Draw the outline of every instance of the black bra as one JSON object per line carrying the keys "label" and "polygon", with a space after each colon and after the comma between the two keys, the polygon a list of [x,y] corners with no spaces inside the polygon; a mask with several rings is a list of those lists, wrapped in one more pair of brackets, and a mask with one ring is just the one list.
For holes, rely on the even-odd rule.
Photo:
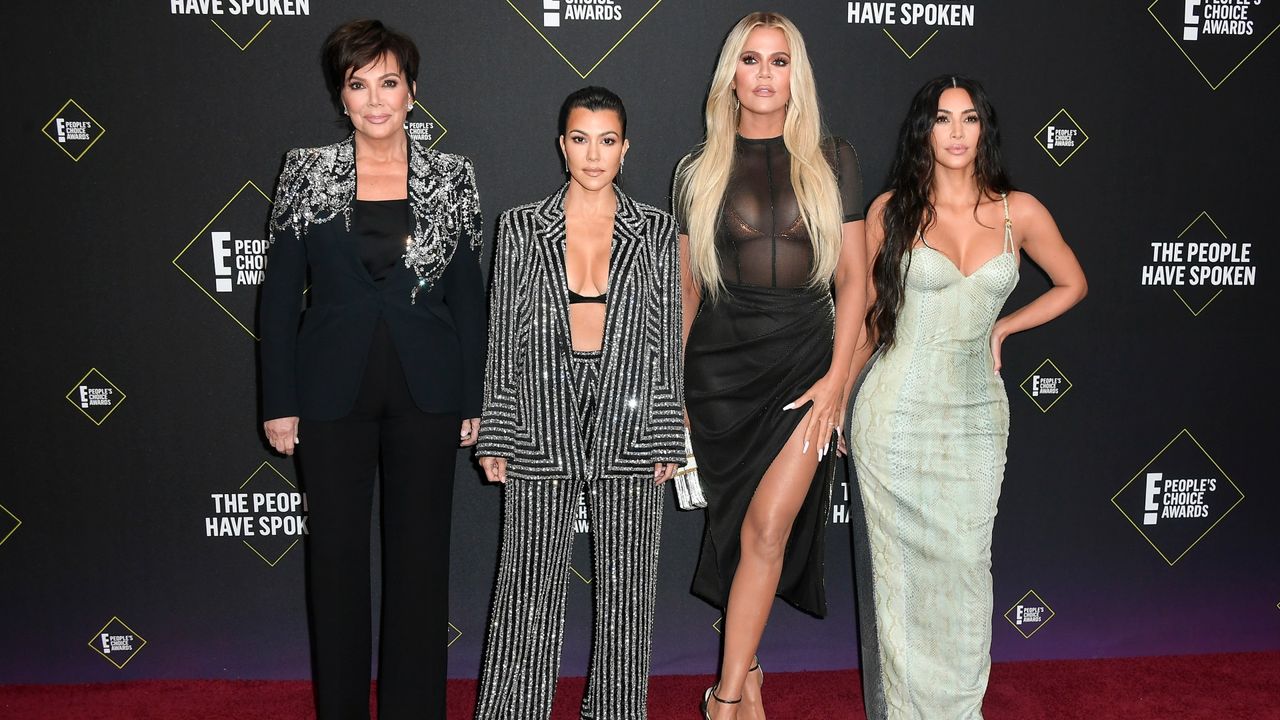
{"label": "black bra", "polygon": [[603,304],[607,304],[607,291],[596,296],[584,296],[568,289],[568,298],[569,304],[592,303]]}

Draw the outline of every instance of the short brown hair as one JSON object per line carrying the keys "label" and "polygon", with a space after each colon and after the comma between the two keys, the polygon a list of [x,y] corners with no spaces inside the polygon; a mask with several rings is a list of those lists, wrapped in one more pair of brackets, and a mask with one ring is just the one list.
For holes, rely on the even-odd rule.
{"label": "short brown hair", "polygon": [[415,43],[406,35],[385,26],[381,21],[373,19],[362,19],[347,22],[339,26],[326,38],[321,51],[321,59],[327,85],[336,109],[342,109],[341,91],[351,73],[372,63],[388,54],[396,59],[406,81],[412,86],[416,79],[420,56]]}

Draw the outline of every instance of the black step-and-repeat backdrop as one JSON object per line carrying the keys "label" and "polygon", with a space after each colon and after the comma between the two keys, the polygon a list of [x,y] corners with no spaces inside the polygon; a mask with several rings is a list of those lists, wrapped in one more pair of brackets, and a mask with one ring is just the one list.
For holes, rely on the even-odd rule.
{"label": "black step-and-repeat backdrop", "polygon": [[[4,10],[9,231],[4,234],[4,437],[0,447],[0,682],[59,682],[149,678],[297,678],[309,675],[302,579],[307,511],[292,461],[267,452],[258,418],[255,305],[264,270],[264,227],[276,173],[287,148],[333,143],[347,132],[331,111],[316,56],[329,29],[356,15],[378,17],[415,37],[425,55],[411,132],[430,146],[474,158],[490,240],[500,210],[550,194],[562,181],[554,134],[558,103],[587,82],[612,87],[629,103],[631,149],[625,182],[634,197],[665,207],[673,164],[700,139],[702,101],[723,34],[757,3],[716,0],[489,0],[421,3],[319,0],[149,0],[142,2],[27,3]],[[1280,0],[981,0],[969,3],[778,0],[807,36],[830,129],[858,147],[869,190],[884,179],[897,126],[915,89],[934,74],[959,71],[982,79],[996,101],[1013,179],[1049,206],[1090,276],[1091,296],[1064,318],[1006,342],[1004,374],[1013,411],[1010,454],[994,547],[996,660],[1280,649],[1279,494],[1275,473],[1275,231]],[[460,452],[456,472],[450,624],[422,643],[449,642],[452,676],[473,677],[478,669],[496,555],[500,495]],[[831,614],[818,621],[779,603],[760,652],[772,669],[845,668],[857,664],[844,478],[835,487],[826,568]],[[713,671],[720,614],[687,594],[703,519],[671,508],[666,518],[654,658],[655,674]],[[592,576],[584,533],[574,554],[564,674],[585,672]],[[1046,277],[1028,263],[1011,304],[1022,304],[1046,288]]]}

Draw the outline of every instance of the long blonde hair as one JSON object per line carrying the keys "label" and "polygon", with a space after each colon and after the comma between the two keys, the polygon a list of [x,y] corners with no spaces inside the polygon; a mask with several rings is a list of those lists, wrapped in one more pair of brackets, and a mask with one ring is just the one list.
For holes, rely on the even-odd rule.
{"label": "long blonde hair", "polygon": [[675,201],[686,219],[690,246],[690,271],[703,292],[714,298],[724,288],[714,240],[725,193],[733,166],[739,111],[732,86],[738,61],[750,32],[759,27],[781,29],[788,43],[791,57],[790,97],[784,122],[783,141],[791,156],[790,177],[802,218],[811,240],[814,259],[810,285],[827,286],[834,276],[841,248],[841,206],[836,177],[822,149],[823,129],[812,68],[799,30],[788,18],[773,12],[754,12],[742,18],[729,33],[723,45],[712,80],[705,108],[706,138],[699,148],[677,171]]}

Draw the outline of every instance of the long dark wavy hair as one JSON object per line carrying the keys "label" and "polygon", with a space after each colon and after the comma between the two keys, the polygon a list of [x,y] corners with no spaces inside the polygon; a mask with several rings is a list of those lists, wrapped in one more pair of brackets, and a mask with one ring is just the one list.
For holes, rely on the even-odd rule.
{"label": "long dark wavy hair", "polygon": [[975,180],[979,190],[979,200],[1014,190],[1005,170],[1000,149],[1000,136],[996,113],[986,92],[976,80],[958,75],[943,75],[929,81],[916,93],[900,129],[895,156],[890,171],[887,189],[892,193],[883,210],[884,242],[873,262],[872,273],[877,298],[867,314],[867,324],[880,344],[891,346],[895,340],[896,320],[904,299],[906,272],[901,262],[909,253],[917,237],[933,225],[936,215],[932,197],[935,165],[931,136],[935,124],[941,95],[946,89],[959,88],[968,91],[979,118],[981,132],[976,151]]}

